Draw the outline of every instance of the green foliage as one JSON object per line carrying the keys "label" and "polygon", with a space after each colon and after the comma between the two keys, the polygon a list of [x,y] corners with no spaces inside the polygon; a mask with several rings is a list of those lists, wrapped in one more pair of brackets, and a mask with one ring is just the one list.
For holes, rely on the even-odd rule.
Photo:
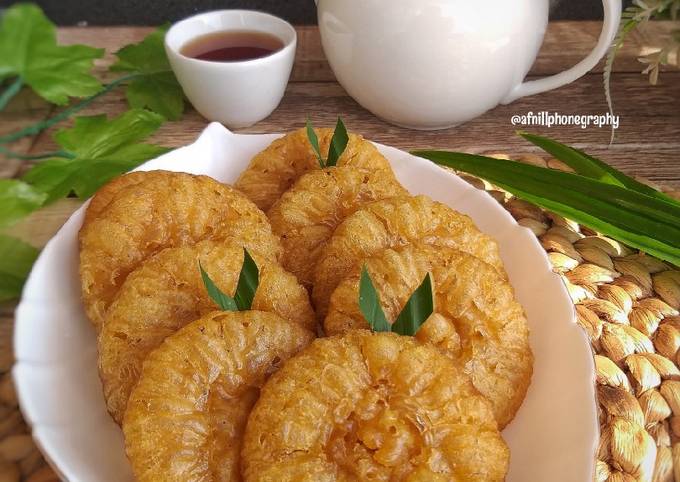
{"label": "green foliage", "polygon": [[28,184],[19,180],[11,179],[0,179],[0,206],[2,206],[0,213],[0,228],[9,226],[20,219],[42,206],[47,197],[47,195]]}
{"label": "green foliage", "polygon": [[[87,97],[59,111],[53,116],[0,137],[0,154],[24,160],[47,159],[28,171],[22,180],[0,180],[0,227],[7,227],[41,206],[72,194],[85,198],[94,193],[100,186],[119,174],[129,171],[145,161],[167,152],[166,148],[142,142],[167,119],[179,119],[184,109],[183,93],[170,68],[163,45],[166,28],[158,29],[139,43],[122,48],[117,54],[119,60],[111,69],[129,73],[103,87],[91,73],[95,58],[103,56],[104,50],[81,45],[57,46],[55,27],[45,16],[40,8],[33,4],[16,4],[6,10],[0,20],[0,85],[5,87],[0,94],[0,112],[25,84],[49,102],[61,105],[67,104],[70,97]],[[127,99],[134,109],[110,120],[104,115],[76,118],[73,127],[58,131],[53,138],[62,149],[53,153],[27,154],[17,153],[3,146],[23,137],[35,135],[74,115],[98,98],[127,81]],[[1,237],[0,246],[0,299],[19,295],[25,277],[37,252],[34,248],[11,238]],[[21,264],[4,269],[5,257],[14,253]]]}
{"label": "green foliage", "polygon": [[130,72],[134,77],[127,86],[126,95],[129,105],[134,108],[146,108],[162,115],[168,120],[177,120],[181,118],[184,108],[184,95],[181,87],[171,69],[164,47],[164,39],[167,29],[167,25],[156,30],[140,42],[124,47],[116,53],[118,60],[109,70],[114,71]]}
{"label": "green foliage", "polygon": [[328,155],[326,160],[324,160],[320,149],[318,138],[315,132],[309,117],[306,122],[306,133],[309,141],[316,155],[321,168],[332,167],[336,165],[339,159],[346,148],[349,138],[345,125],[339,117],[330,143]]}
{"label": "green foliage", "polygon": [[422,282],[409,299],[391,328],[392,332],[407,336],[412,336],[416,334],[424,322],[430,317],[434,310],[433,289],[432,275],[428,273]]}
{"label": "green foliage", "polygon": [[573,169],[577,174],[610,184],[622,187],[676,204],[678,201],[634,179],[615,169],[604,162],[581,151],[548,138],[523,132],[518,132],[522,137],[541,148]]}
{"label": "green foliage", "polygon": [[311,122],[311,119],[307,118],[306,125],[306,133],[309,141],[317,157],[320,167],[323,168],[325,167],[325,163],[322,156],[318,139]]}
{"label": "green foliage", "polygon": [[4,13],[0,27],[0,81],[15,76],[20,78],[22,82],[28,85],[39,95],[51,103],[62,105],[67,103],[69,97],[86,97],[94,94],[102,88],[101,84],[90,72],[95,58],[103,56],[104,50],[81,45],[61,46],[57,45],[55,27],[44,15],[41,9],[33,4],[15,4]]}
{"label": "green foliage", "polygon": [[393,324],[389,323],[380,304],[379,295],[368,272],[366,265],[364,264],[360,278],[358,303],[361,311],[372,330],[376,332],[391,332],[406,336],[414,336],[427,319],[431,316],[434,311],[433,282],[429,272],[425,277],[423,281],[411,296]]}
{"label": "green foliage", "polygon": [[240,311],[250,310],[259,284],[259,270],[255,262],[248,251],[244,247],[244,259],[237,286],[234,296],[235,303]]}
{"label": "green foliage", "polygon": [[481,177],[518,197],[558,214],[680,267],[680,203],[657,196],[649,195],[626,187],[580,175],[509,161],[462,153],[438,151],[416,151],[412,153],[441,165]]}
{"label": "green foliage", "polygon": [[0,235],[0,302],[9,300],[18,297],[21,293],[23,285],[30,271],[32,266],[38,255],[38,250],[26,243],[18,239],[3,235]]}
{"label": "green foliage", "polygon": [[199,261],[199,268],[204,285],[209,296],[222,311],[238,311],[238,308],[234,299],[221,291],[213,281],[205,270]]}
{"label": "green foliage", "polygon": [[259,284],[259,269],[248,251],[244,247],[244,259],[235,292],[234,297],[229,296],[219,289],[199,262],[199,267],[202,279],[207,292],[211,298],[222,311],[246,311],[251,309],[253,300]]}
{"label": "green foliage", "polygon": [[326,166],[335,166],[345,149],[349,140],[348,134],[345,125],[339,117],[332,137],[327,160],[326,162]]}
{"label": "green foliage", "polygon": [[390,332],[390,325],[382,309],[379,296],[365,265],[362,269],[359,288],[359,298],[358,303],[361,311],[373,331],[380,332]]}
{"label": "green foliage", "polygon": [[74,126],[57,132],[53,138],[70,157],[48,159],[40,163],[27,172],[23,179],[47,195],[47,203],[73,193],[82,198],[89,197],[102,185],[114,177],[130,170],[147,160],[167,152],[167,148],[140,142],[158,129],[164,120],[162,116],[145,110],[135,109],[126,112],[115,118],[109,120],[103,115],[76,118]]}

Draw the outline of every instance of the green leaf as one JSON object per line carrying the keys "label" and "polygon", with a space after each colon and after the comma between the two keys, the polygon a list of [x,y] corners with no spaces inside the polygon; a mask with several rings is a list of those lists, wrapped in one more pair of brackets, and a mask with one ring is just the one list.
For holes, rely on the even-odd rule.
{"label": "green leaf", "polygon": [[39,252],[36,248],[18,239],[3,235],[0,235],[0,301],[5,301],[16,298],[20,295],[25,281]]}
{"label": "green leaf", "polygon": [[253,300],[259,284],[259,271],[255,262],[245,247],[244,249],[244,259],[234,297],[237,306],[240,311],[251,310]]}
{"label": "green leaf", "polygon": [[90,72],[93,66],[94,59],[99,58],[104,54],[104,50],[82,45],[60,46],[56,43],[56,28],[45,16],[40,8],[33,4],[17,4],[7,9],[2,18],[0,28],[0,80],[13,76],[19,76],[39,95],[51,103],[62,105],[67,103],[69,97],[85,97],[97,93],[102,87],[100,83]]}
{"label": "green leaf", "polygon": [[9,179],[0,179],[0,206],[2,206],[0,213],[0,227],[5,227],[10,225],[42,206],[47,197],[47,195],[28,184],[19,180]]}
{"label": "green leaf", "polygon": [[630,177],[610,166],[604,162],[581,151],[548,138],[519,131],[518,134],[530,142],[544,150],[576,171],[576,173],[609,184],[620,186],[644,194],[655,197],[677,204],[678,201]]}
{"label": "green leaf", "polygon": [[131,107],[136,108],[147,108],[154,112],[158,113],[170,120],[179,120],[184,110],[184,94],[175,77],[173,72],[165,72],[145,75],[144,77],[133,80],[129,85],[126,92],[126,96]]}
{"label": "green leaf", "polygon": [[74,127],[56,132],[54,139],[72,158],[57,158],[43,161],[26,173],[24,179],[46,194],[48,203],[65,196],[73,192],[81,198],[89,197],[102,185],[111,179],[138,166],[145,161],[167,152],[167,148],[139,142],[155,132],[164,120],[162,116],[145,110],[130,110],[119,116],[110,120],[104,115],[76,118]]}
{"label": "green leaf", "polygon": [[345,126],[340,117],[338,118],[335,130],[332,138],[326,163],[326,167],[335,166],[337,162],[346,148],[349,139],[347,131]]}
{"label": "green leaf", "polygon": [[349,138],[345,125],[339,117],[331,140],[329,148],[328,156],[326,161],[323,160],[317,135],[314,130],[310,119],[308,117],[306,124],[306,130],[307,136],[319,162],[321,168],[336,166],[337,162],[346,148]]}
{"label": "green leaf", "polygon": [[381,307],[379,296],[372,281],[365,265],[364,264],[361,274],[359,288],[359,298],[358,303],[361,311],[372,330],[376,332],[390,332],[391,328]]}
{"label": "green leaf", "polygon": [[162,115],[169,120],[176,120],[180,119],[184,110],[184,95],[180,85],[171,69],[164,47],[164,39],[168,26],[163,26],[153,32],[140,42],[124,47],[115,54],[118,58],[117,62],[111,66],[110,71],[123,71],[132,73],[136,76],[127,87],[126,96],[131,108],[147,108]]}
{"label": "green leaf", "polygon": [[437,151],[416,151],[412,154],[426,158],[438,164],[479,176],[523,199],[591,228],[597,231],[673,264],[680,265],[680,208],[677,204],[624,188],[598,181],[579,175],[514,162],[467,154]]}
{"label": "green leaf", "polygon": [[409,299],[391,328],[392,332],[407,336],[414,336],[418,331],[422,325],[432,314],[434,310],[433,287],[433,282],[429,272],[422,282]]}
{"label": "green leaf", "polygon": [[430,317],[434,310],[433,283],[429,272],[422,283],[413,293],[398,316],[396,321],[391,325],[387,320],[380,303],[379,295],[364,263],[361,274],[359,288],[359,307],[373,332],[392,332],[407,336],[414,336],[426,320]]}
{"label": "green leaf", "polygon": [[315,132],[310,119],[307,117],[306,126],[306,130],[307,136],[312,147],[317,157],[320,167],[323,168],[325,167],[325,163],[321,154],[318,138]]}
{"label": "green leaf", "polygon": [[199,262],[199,267],[205,288],[211,298],[222,311],[240,311],[235,300],[221,291],[215,284]]}
{"label": "green leaf", "polygon": [[221,291],[212,280],[199,262],[199,267],[204,284],[209,295],[220,308],[225,311],[245,311],[251,309],[253,300],[259,285],[259,271],[255,262],[245,247],[244,250],[244,258],[237,285],[233,298]]}

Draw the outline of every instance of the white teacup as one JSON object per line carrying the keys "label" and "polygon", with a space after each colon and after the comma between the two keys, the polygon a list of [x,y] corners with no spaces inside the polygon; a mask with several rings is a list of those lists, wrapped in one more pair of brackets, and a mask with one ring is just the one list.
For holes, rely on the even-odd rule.
{"label": "white teacup", "polygon": [[621,0],[603,0],[605,14],[603,30],[596,47],[583,61],[562,73],[538,80],[523,82],[535,60],[541,45],[548,22],[549,0],[317,0],[318,18],[324,51],[339,82],[356,101],[378,116],[394,124],[419,129],[439,129],[453,126],[474,118],[501,103],[506,104],[522,97],[557,88],[574,81],[592,69],[606,52],[616,32],[621,14]]}
{"label": "white teacup", "polygon": [[[296,31],[289,23],[277,17],[265,13],[245,10],[221,10],[196,15],[174,24],[166,34],[165,47],[171,66],[187,97],[195,108],[208,120],[220,122],[230,128],[247,127],[269,116],[281,101],[293,66],[297,40]],[[245,31],[267,32],[281,40],[283,48],[265,57],[242,61],[220,62],[201,60],[185,56],[180,51],[189,42],[203,35],[224,31]]]}

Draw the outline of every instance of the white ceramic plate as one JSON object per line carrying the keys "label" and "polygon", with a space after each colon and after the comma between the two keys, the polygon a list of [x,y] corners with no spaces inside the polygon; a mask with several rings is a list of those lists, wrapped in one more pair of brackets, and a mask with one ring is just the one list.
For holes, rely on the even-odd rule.
{"label": "white ceramic plate", "polygon": [[[552,273],[547,257],[531,232],[517,225],[511,216],[488,195],[427,161],[390,147],[379,145],[379,149],[390,161],[399,180],[414,194],[426,194],[471,216],[480,228],[499,242],[502,256],[517,296],[528,316],[535,362],[533,380],[522,408],[503,434],[511,450],[511,464],[507,482],[582,482],[592,480],[598,431],[595,401],[593,357],[585,335],[575,322],[573,306],[560,279]],[[74,482],[118,482],[132,479],[131,471],[124,453],[122,433],[107,414],[97,371],[95,333],[82,308],[78,272],[77,234],[85,211],[81,207],[43,250],[24,289],[23,298],[16,312],[15,345],[16,363],[13,372],[23,413],[33,429],[34,437],[48,459],[63,477]],[[234,135],[218,123],[210,124],[195,143],[171,152],[141,166],[141,170],[163,169],[209,175],[223,182],[233,183],[254,154],[266,147],[278,135]]]}

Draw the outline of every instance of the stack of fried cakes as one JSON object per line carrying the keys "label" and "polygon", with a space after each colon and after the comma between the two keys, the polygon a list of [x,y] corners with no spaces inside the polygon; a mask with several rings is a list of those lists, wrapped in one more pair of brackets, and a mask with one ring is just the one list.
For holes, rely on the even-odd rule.
{"label": "stack of fried cakes", "polygon": [[[116,179],[101,189],[90,203],[80,235],[80,269],[84,306],[98,333],[99,367],[107,408],[124,433],[127,453],[138,481],[503,481],[511,455],[499,432],[518,411],[530,382],[533,364],[526,319],[508,281],[495,241],[479,231],[468,217],[425,196],[412,196],[397,180],[388,163],[372,143],[353,133],[336,166],[321,168],[304,129],[286,135],[257,155],[232,188],[206,176],[163,171],[135,172]],[[364,266],[371,276],[387,319],[392,323],[426,273],[433,279],[434,312],[414,336],[372,332],[359,307],[359,277]],[[199,263],[223,294],[234,296],[246,248],[259,269],[259,282],[250,311],[220,311],[203,284]],[[333,132],[316,128],[321,151],[328,152]]]}

